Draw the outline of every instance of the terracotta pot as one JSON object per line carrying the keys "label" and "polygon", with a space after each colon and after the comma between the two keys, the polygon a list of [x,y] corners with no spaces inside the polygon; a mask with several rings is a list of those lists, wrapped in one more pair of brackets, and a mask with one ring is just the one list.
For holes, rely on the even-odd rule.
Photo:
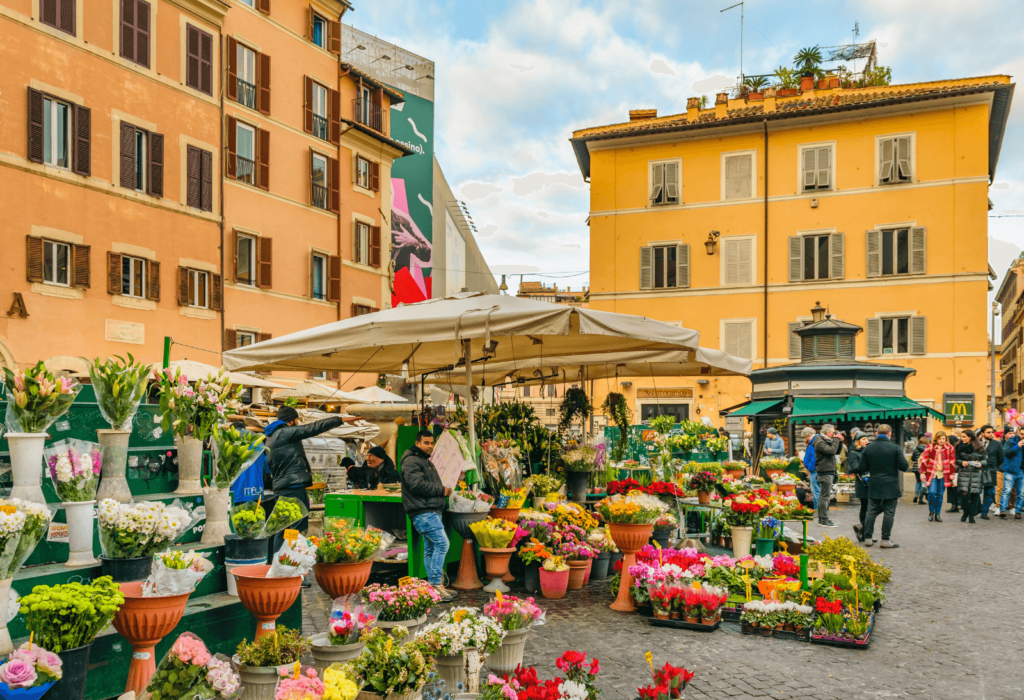
{"label": "terracotta pot", "polygon": [[517,550],[513,547],[507,548],[491,548],[479,547],[484,557],[486,574],[492,581],[483,589],[492,592],[500,591],[504,593],[510,590],[502,581],[502,577],[508,572],[511,555]]}
{"label": "terracotta pot", "polygon": [[711,501],[711,493],[708,491],[698,491],[697,494],[698,499],[698,503],[703,504],[709,504]]}
{"label": "terracotta pot", "polygon": [[333,663],[343,663],[357,658],[362,652],[365,647],[365,642],[357,642],[345,645],[332,645],[326,632],[312,636],[310,640],[313,664],[321,678],[325,669]]}
{"label": "terracotta pot", "polygon": [[729,476],[733,478],[737,478],[738,479],[743,477],[745,470],[741,469],[727,469],[724,473]]}
{"label": "terracotta pot", "polygon": [[781,493],[791,493],[795,492],[796,484],[776,484],[776,490]]}
{"label": "terracotta pot", "polygon": [[776,96],[779,97],[794,96],[799,94],[799,89],[795,88],[779,88],[776,92]]}
{"label": "terracotta pot", "polygon": [[294,603],[300,592],[303,577],[264,578],[270,568],[269,564],[237,567],[231,573],[235,577],[238,596],[243,604],[257,620],[256,638],[274,633],[276,619]]}
{"label": "terracotta pot", "polygon": [[491,507],[489,512],[492,517],[504,519],[514,523],[517,521],[519,512],[521,511],[521,508],[503,508]]}
{"label": "terracotta pot", "polygon": [[710,618],[706,618],[702,616],[701,620],[701,624],[708,626],[714,625],[716,621],[715,617]]}
{"label": "terracotta pot", "polygon": [[579,590],[583,587],[588,560],[582,561],[569,561],[565,562],[570,566],[568,585],[569,590]]}
{"label": "terracotta pot", "polygon": [[363,589],[369,578],[373,562],[373,560],[359,563],[316,563],[313,567],[314,576],[321,589],[329,595],[331,599],[356,593]]}
{"label": "terracotta pot", "polygon": [[168,634],[172,632],[182,618],[190,593],[170,596],[142,597],[142,582],[120,583],[125,601],[113,618],[113,627],[131,644],[133,651],[125,691],[141,694],[155,671],[155,646]]}
{"label": "terracotta pot", "polygon": [[652,524],[619,524],[613,523],[608,525],[611,537],[623,554],[623,561],[620,585],[617,598],[610,606],[613,610],[631,612],[637,609],[630,597],[630,590],[633,584],[633,579],[629,572],[629,567],[635,565],[635,555],[647,542],[650,537],[653,528]]}
{"label": "terracotta pot", "polygon": [[700,624],[702,618],[698,615],[699,616],[687,616],[685,619],[686,622],[692,624]]}
{"label": "terracotta pot", "polygon": [[563,599],[567,591],[570,571],[548,571],[542,568],[539,573],[541,590],[542,596],[547,599]]}
{"label": "terracotta pot", "polygon": [[766,472],[770,480],[774,480],[777,477],[785,473],[783,469],[767,469]]}
{"label": "terracotta pot", "polygon": [[652,615],[657,619],[666,620],[670,619],[670,614],[666,612],[655,610]]}

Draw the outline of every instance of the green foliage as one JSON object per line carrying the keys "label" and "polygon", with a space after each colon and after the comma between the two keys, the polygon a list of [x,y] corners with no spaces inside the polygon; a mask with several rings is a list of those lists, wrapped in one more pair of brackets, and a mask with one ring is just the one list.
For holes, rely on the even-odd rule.
{"label": "green foliage", "polygon": [[625,459],[632,419],[632,413],[624,396],[617,392],[612,392],[607,395],[602,407],[602,412],[612,420],[619,432],[618,437],[609,457],[613,461],[621,461]]}
{"label": "green foliage", "polygon": [[769,79],[765,76],[753,76],[745,78],[743,85],[748,91],[759,93],[769,86]]}
{"label": "green foliage", "polygon": [[108,576],[100,576],[90,584],[72,583],[49,586],[42,585],[34,587],[31,593],[20,598],[20,613],[25,616],[26,627],[34,636],[34,643],[54,653],[71,650],[92,642],[96,635],[108,625],[125,600],[118,585]]}
{"label": "green foliage", "polygon": [[593,412],[593,405],[583,388],[576,387],[567,389],[559,408],[559,417],[558,430],[560,434],[566,432],[574,420],[578,419],[582,421],[590,417]]}
{"label": "green foliage", "polygon": [[236,652],[239,658],[241,665],[249,667],[260,667],[279,666],[292,663],[302,658],[309,650],[310,646],[308,641],[299,630],[290,629],[284,626],[277,626],[274,634],[265,635],[257,638],[252,642],[244,640],[238,646]]}
{"label": "green foliage", "polygon": [[817,46],[801,49],[794,57],[794,67],[803,72],[812,72],[816,74],[820,72],[820,65],[823,61],[823,57],[820,48]]}
{"label": "green foliage", "polygon": [[662,435],[667,435],[672,429],[675,426],[676,420],[675,416],[669,415],[661,415],[649,419],[648,422],[649,427]]}
{"label": "green foliage", "polygon": [[779,66],[774,72],[774,76],[776,80],[775,87],[778,89],[795,89],[799,87],[800,81],[800,76],[798,72],[792,69],[787,68],[783,66]]}
{"label": "green foliage", "polygon": [[875,562],[862,547],[858,546],[846,537],[841,537],[833,539],[825,535],[822,543],[808,547],[807,552],[810,560],[821,562],[829,567],[838,566],[841,572],[849,577],[851,573],[851,556],[853,569],[857,572],[858,581],[869,582],[872,578],[876,584],[889,582],[891,575],[891,570]]}
{"label": "green foliage", "polygon": [[886,86],[891,84],[892,76],[892,68],[884,66],[877,66],[869,71],[865,71],[863,78],[857,82],[857,87],[863,87]]}
{"label": "green foliage", "polygon": [[252,433],[246,430],[241,431],[232,426],[222,429],[214,427],[213,434],[216,458],[216,468],[214,479],[216,487],[222,489],[230,487],[232,483],[249,463],[257,458],[259,452],[262,451],[261,445],[266,435]]}
{"label": "green foliage", "polygon": [[148,364],[137,363],[129,352],[127,361],[118,355],[101,362],[98,357],[91,362],[88,370],[101,413],[114,430],[131,430],[131,421],[139,404],[146,395],[151,368]]}
{"label": "green foliage", "polygon": [[[530,463],[546,463],[549,457],[558,458],[559,448],[556,437],[542,425],[531,405],[517,400],[493,404],[483,404],[476,409],[476,434],[478,442],[486,440],[512,440],[523,456],[527,455]],[[464,407],[460,404],[452,416],[449,428],[468,432],[468,416]]]}
{"label": "green foliage", "polygon": [[366,646],[364,652],[352,663],[353,669],[362,683],[365,691],[373,692],[382,697],[412,693],[423,687],[434,668],[433,659],[424,655],[424,645],[414,642],[402,643],[404,636],[399,631],[394,638],[379,628],[374,628],[364,639]]}
{"label": "green foliage", "polygon": [[293,408],[298,406],[298,399],[295,397],[289,397],[284,400],[284,406],[292,407]]}
{"label": "green foliage", "polygon": [[708,95],[700,95],[699,102],[699,109],[703,110],[708,108],[710,103],[710,99]]}

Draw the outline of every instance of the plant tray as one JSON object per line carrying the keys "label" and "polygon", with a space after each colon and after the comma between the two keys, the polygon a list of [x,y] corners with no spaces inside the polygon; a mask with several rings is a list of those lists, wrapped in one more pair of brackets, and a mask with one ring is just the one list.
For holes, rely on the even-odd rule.
{"label": "plant tray", "polygon": [[799,632],[782,630],[772,630],[767,634],[759,627],[755,628],[745,621],[741,621],[741,633],[747,635],[761,636],[770,638],[804,642],[810,642],[810,627],[805,628]]}
{"label": "plant tray", "polygon": [[866,649],[870,642],[873,630],[874,618],[874,614],[872,614],[872,618],[869,624],[866,635],[864,640],[858,641],[843,639],[837,639],[816,637],[812,636],[810,640],[813,644],[825,645],[846,648]]}
{"label": "plant tray", "polygon": [[743,612],[742,607],[723,607],[721,616],[723,620],[733,622],[738,622]]}
{"label": "plant tray", "polygon": [[648,624],[651,626],[685,629],[702,632],[709,632],[717,630],[720,626],[722,621],[721,618],[712,625],[708,625],[689,623],[683,620],[665,620],[656,618],[652,616],[648,620]]}

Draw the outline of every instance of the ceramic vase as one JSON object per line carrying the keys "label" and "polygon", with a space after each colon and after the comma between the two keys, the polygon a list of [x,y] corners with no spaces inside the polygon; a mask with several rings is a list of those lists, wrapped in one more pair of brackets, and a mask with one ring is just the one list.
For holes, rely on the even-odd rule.
{"label": "ceramic vase", "polygon": [[125,477],[126,473],[130,435],[130,431],[107,429],[101,429],[96,431],[102,454],[100,481],[96,497],[98,502],[108,497],[122,503],[131,503],[132,495]]}
{"label": "ceramic vase", "polygon": [[69,567],[94,566],[100,563],[95,557],[93,551],[93,541],[96,500],[79,502],[65,502],[64,507],[69,536],[69,557],[65,565]]}
{"label": "ceramic vase", "polygon": [[202,462],[203,442],[195,438],[175,436],[175,442],[178,458],[178,486],[173,493],[177,495],[194,495],[202,493],[202,486],[200,481]]}
{"label": "ceramic vase", "polygon": [[28,433],[8,432],[3,437],[8,441],[12,467],[13,487],[9,497],[41,504],[46,503],[41,486],[43,471],[43,451],[47,433]]}
{"label": "ceramic vase", "polygon": [[206,520],[201,541],[202,545],[220,546],[224,544],[225,535],[230,534],[229,515],[231,492],[229,488],[218,488],[211,486],[207,486],[202,489],[206,511]]}

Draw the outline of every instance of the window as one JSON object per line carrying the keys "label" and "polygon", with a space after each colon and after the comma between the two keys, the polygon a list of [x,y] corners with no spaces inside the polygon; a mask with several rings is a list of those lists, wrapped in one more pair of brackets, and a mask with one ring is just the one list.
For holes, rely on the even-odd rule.
{"label": "window", "polygon": [[549,385],[547,388],[547,394],[549,398],[557,398],[557,387],[554,385]]}
{"label": "window", "polygon": [[120,174],[121,186],[158,197],[163,197],[163,135],[153,132],[149,132],[121,121],[120,134]]}
{"label": "window", "polygon": [[754,283],[754,238],[733,236],[721,238],[722,253],[721,274],[724,285],[741,285]]}
{"label": "window", "polygon": [[722,159],[723,180],[722,195],[723,200],[744,199],[756,197],[755,182],[753,175],[754,169],[754,152],[735,154],[723,154]]}
{"label": "window", "polygon": [[186,86],[212,96],[212,69],[213,39],[212,35],[191,25],[186,25]]}
{"label": "window", "polygon": [[256,129],[243,123],[237,123],[236,137],[237,141],[236,160],[236,179],[251,184],[255,184],[256,169],[255,165],[256,139]]}
{"label": "window", "polygon": [[689,417],[689,404],[683,403],[674,404],[656,403],[641,403],[641,422],[646,422],[652,418],[663,416],[674,416],[678,422],[686,421]]}
{"label": "window", "polygon": [[681,167],[681,160],[672,160],[674,161],[654,162],[650,163],[649,180],[649,202],[651,206],[658,206],[679,204],[680,200],[679,194],[680,190],[679,178]]}
{"label": "window", "polygon": [[722,321],[723,345],[722,350],[728,354],[745,359],[753,359],[754,354],[752,345],[753,337],[753,320]]}
{"label": "window", "polygon": [[239,43],[231,34],[226,39],[226,54],[228,62],[226,91],[228,99],[267,115],[271,114],[271,59],[269,55],[261,53]]}
{"label": "window", "polygon": [[926,270],[926,229],[921,226],[867,231],[867,277],[911,274],[924,274]]}
{"label": "window", "polygon": [[257,279],[257,257],[256,253],[257,247],[256,238],[244,235],[236,234],[236,273],[235,278],[237,283],[246,285],[255,286]]}
{"label": "window", "polygon": [[188,306],[195,308],[210,308],[210,286],[209,273],[205,271],[193,270],[186,270],[188,285]]}
{"label": "window", "polygon": [[311,290],[313,299],[325,300],[327,296],[327,256],[314,253],[312,257],[312,279]]}
{"label": "window", "polygon": [[922,316],[907,315],[903,316],[896,315],[891,317],[871,318],[867,320],[867,348],[869,356],[900,355],[922,355],[926,353],[926,318]]}
{"label": "window", "polygon": [[40,21],[44,24],[74,36],[76,35],[76,0],[40,0],[39,10],[40,14]]}
{"label": "window", "polygon": [[529,386],[524,386],[523,389],[523,396],[524,398],[528,398],[530,397],[531,387]]}
{"label": "window", "polygon": [[147,260],[122,254],[121,259],[122,270],[121,281],[121,295],[143,299],[146,299],[146,274]]}
{"label": "window", "polygon": [[236,347],[243,347],[255,344],[257,342],[255,333],[239,331],[237,331],[236,340]]}
{"label": "window", "polygon": [[789,282],[809,280],[832,279],[841,279],[844,275],[844,233],[817,233],[789,237]]}
{"label": "window", "polygon": [[328,209],[328,179],[327,174],[328,162],[328,158],[314,152],[311,157],[311,204],[315,207],[323,209]]}
{"label": "window", "polygon": [[689,245],[658,245],[645,247],[640,249],[640,289],[684,288],[689,286]]}
{"label": "window", "polygon": [[208,151],[189,145],[186,150],[187,162],[187,205],[205,211],[212,211],[212,154]]}
{"label": "window", "polygon": [[913,181],[912,172],[911,136],[886,136],[878,139],[879,179],[879,184],[884,185],[904,183]]}
{"label": "window", "polygon": [[370,167],[371,163],[367,160],[361,157],[356,157],[356,184],[361,187],[368,189],[370,189]]}
{"label": "window", "polygon": [[321,48],[328,49],[328,21],[314,12],[311,19],[311,39],[313,43]]}
{"label": "window", "polygon": [[136,128],[134,136],[135,163],[134,164],[134,189],[144,192],[146,189],[146,169],[145,165],[146,161],[146,133]]}
{"label": "window", "polygon": [[801,148],[801,189],[805,192],[833,189],[832,166],[832,146],[810,146]]}
{"label": "window", "polygon": [[71,143],[72,139],[71,124],[72,107],[68,104],[47,96],[43,100],[43,162],[52,165],[63,168],[71,168]]}
{"label": "window", "polygon": [[546,409],[546,416],[551,417],[549,416],[553,416],[557,413],[555,409]]}
{"label": "window", "polygon": [[366,315],[372,313],[376,311],[376,309],[365,305],[353,304],[352,307],[352,316],[357,316]]}
{"label": "window", "polygon": [[31,162],[72,169],[74,173],[87,177],[91,175],[91,110],[80,105],[67,103],[30,87],[28,91],[28,142],[27,157]]}
{"label": "window", "polygon": [[43,243],[44,258],[43,263],[43,281],[48,284],[63,286],[71,286],[69,269],[71,254],[70,244],[46,240]]}
{"label": "window", "polygon": [[327,371],[320,371],[318,372],[310,372],[309,375],[310,379],[317,380],[328,380]]}
{"label": "window", "polygon": [[252,109],[256,109],[256,52],[240,44],[237,47],[237,95],[239,103]]}
{"label": "window", "polygon": [[313,135],[324,140],[328,140],[328,109],[327,105],[328,95],[328,89],[316,83],[312,83],[312,87]]}
{"label": "window", "polygon": [[149,69],[150,61],[150,3],[145,0],[120,0],[121,13],[120,18],[120,56]]}
{"label": "window", "polygon": [[368,265],[370,264],[370,226],[362,222],[357,222],[355,226],[355,247],[354,258],[355,262]]}
{"label": "window", "polygon": [[360,95],[357,105],[357,121],[364,124],[369,125],[372,105],[372,97],[371,90],[365,86],[361,86]]}

